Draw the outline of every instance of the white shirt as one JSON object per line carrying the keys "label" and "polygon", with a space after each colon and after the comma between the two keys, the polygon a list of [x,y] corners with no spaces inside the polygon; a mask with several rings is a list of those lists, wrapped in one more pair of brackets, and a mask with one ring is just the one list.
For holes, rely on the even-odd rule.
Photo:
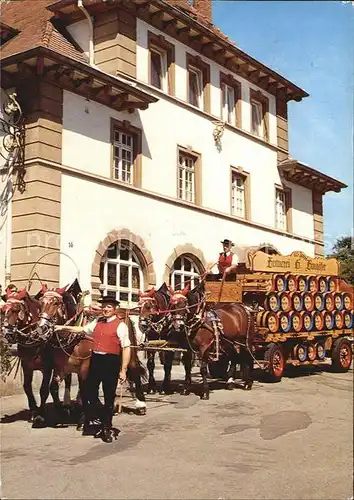
{"label": "white shirt", "polygon": [[[127,325],[123,321],[118,325],[117,330],[117,337],[119,338],[121,345],[122,348],[129,347],[131,344],[129,337],[129,333]],[[84,332],[90,334],[92,334],[97,324],[98,320],[94,320],[84,326]],[[117,317],[118,316],[114,315],[106,319],[108,323],[114,321]],[[94,351],[95,353],[100,354],[107,354],[102,352],[97,351]]]}

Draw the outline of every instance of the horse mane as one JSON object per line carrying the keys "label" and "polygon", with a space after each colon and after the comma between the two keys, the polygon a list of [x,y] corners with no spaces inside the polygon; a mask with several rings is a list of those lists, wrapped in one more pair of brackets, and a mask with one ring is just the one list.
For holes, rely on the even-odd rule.
{"label": "horse mane", "polygon": [[171,295],[165,282],[160,287],[155,293],[155,298],[159,309],[163,311],[168,309],[169,302],[171,297]]}
{"label": "horse mane", "polygon": [[40,312],[40,302],[34,297],[32,297],[27,293],[24,299],[24,302],[25,306],[29,312],[32,316],[34,322],[38,321]]}
{"label": "horse mane", "polygon": [[[133,348],[131,351],[131,356],[129,366],[129,368],[134,369],[138,369],[141,377],[145,381],[147,381],[147,374],[146,370],[144,366],[139,359],[137,350]],[[132,346],[137,346],[137,339],[135,327],[132,320],[128,316],[126,322],[128,328],[129,338],[130,342]]]}
{"label": "horse mane", "polygon": [[62,296],[64,305],[65,305],[67,315],[67,319],[69,319],[76,315],[77,307],[77,303],[74,298],[72,294],[66,291],[65,291]]}

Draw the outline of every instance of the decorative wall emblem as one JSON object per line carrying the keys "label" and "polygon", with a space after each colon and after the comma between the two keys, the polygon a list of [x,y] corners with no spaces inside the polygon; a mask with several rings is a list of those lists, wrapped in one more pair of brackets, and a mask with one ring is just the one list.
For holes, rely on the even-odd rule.
{"label": "decorative wall emblem", "polygon": [[25,185],[24,178],[25,174],[24,163],[25,135],[25,128],[23,115],[21,107],[17,99],[17,94],[14,92],[9,94],[3,89],[1,89],[1,103],[0,126],[0,153],[1,157],[0,170],[7,170],[10,172],[17,173],[17,180],[15,184],[21,193],[25,190]]}

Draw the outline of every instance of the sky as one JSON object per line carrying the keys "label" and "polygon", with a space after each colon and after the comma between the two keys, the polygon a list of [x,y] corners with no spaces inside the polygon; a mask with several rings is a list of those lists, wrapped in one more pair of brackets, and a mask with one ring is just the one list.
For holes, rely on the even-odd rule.
{"label": "sky", "polygon": [[308,92],[310,96],[298,103],[291,100],[288,107],[290,155],[300,161],[347,184],[348,188],[339,193],[329,192],[324,196],[325,252],[329,253],[337,237],[353,235],[353,124],[354,104],[353,100],[354,86],[354,2],[328,1],[292,1],[214,0],[213,5],[213,23],[223,31],[239,48]]}

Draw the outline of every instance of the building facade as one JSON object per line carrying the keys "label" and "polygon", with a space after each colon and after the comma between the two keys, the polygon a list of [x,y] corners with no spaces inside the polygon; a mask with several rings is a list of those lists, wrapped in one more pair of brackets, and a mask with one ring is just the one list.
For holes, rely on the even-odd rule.
{"label": "building facade", "polygon": [[[25,127],[23,161],[12,166],[5,162],[2,167],[1,258],[3,265],[0,283],[11,281],[21,286],[30,285],[35,291],[41,281],[53,286],[66,284],[78,277],[82,287],[91,290],[95,298],[101,293],[115,295],[124,306],[135,307],[139,291],[168,281],[178,288],[188,279],[196,282],[199,276],[217,260],[221,239],[233,239],[240,262],[244,262],[246,248],[263,248],[286,255],[298,249],[310,256],[323,256],[323,226],[322,197],[328,191],[339,191],[346,186],[289,156],[287,104],[290,100],[300,101],[307,96],[306,92],[243,52],[211,23],[211,0],[195,0],[193,6],[186,0],[57,1],[31,2],[26,0],[19,4],[4,6],[2,32],[2,85],[8,96],[15,90],[23,113]],[[18,189],[17,179],[20,170],[26,189]]]}

